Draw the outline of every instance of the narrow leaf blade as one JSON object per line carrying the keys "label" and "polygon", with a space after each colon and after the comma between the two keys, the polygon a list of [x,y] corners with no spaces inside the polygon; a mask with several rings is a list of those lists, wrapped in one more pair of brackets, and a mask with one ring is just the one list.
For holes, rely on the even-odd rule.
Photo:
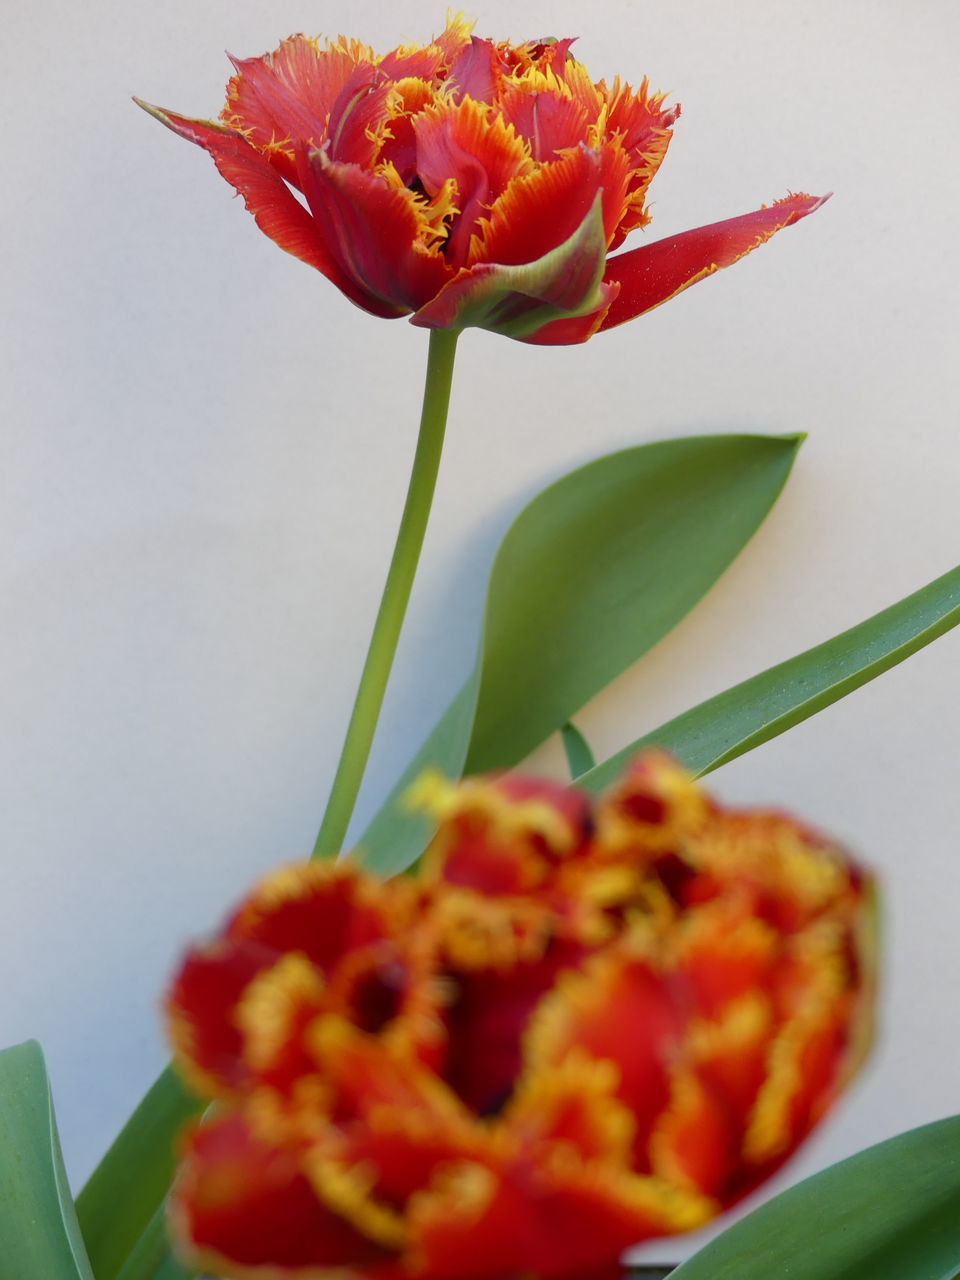
{"label": "narrow leaf blade", "polygon": [[174,1140],[181,1125],[201,1112],[206,1104],[187,1092],[173,1068],[169,1065],[159,1076],[127,1122],[77,1198],[77,1214],[97,1280],[116,1280],[126,1259],[146,1231],[170,1185],[174,1166]]}
{"label": "narrow leaf blade", "polygon": [[2,1274],[18,1280],[93,1280],[93,1274],[83,1244],[63,1164],[43,1055],[38,1042],[30,1041],[0,1051],[0,1261]]}
{"label": "narrow leaf blade", "polygon": [[717,1237],[673,1273],[675,1280],[855,1280],[948,1280],[960,1270],[960,1116],[920,1127],[872,1147],[804,1181],[765,1204]]}
{"label": "narrow leaf blade", "polygon": [[640,738],[579,778],[578,785],[597,792],[608,785],[637,751],[654,744],[670,751],[699,777],[788,730],[894,666],[960,623],[960,566],[856,626],[709,699]]}

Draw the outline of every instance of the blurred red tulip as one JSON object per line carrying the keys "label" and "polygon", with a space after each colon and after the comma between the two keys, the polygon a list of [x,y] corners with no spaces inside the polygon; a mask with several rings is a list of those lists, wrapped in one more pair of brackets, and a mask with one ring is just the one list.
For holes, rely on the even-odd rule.
{"label": "blurred red tulip", "polygon": [[705,796],[668,757],[643,756],[603,798],[515,775],[452,784],[427,776],[412,797],[438,820],[437,834],[416,875],[385,883],[348,862],[289,866],[268,877],[241,905],[215,940],[186,956],[167,1001],[177,1061],[188,1081],[217,1106],[188,1137],[170,1204],[175,1238],[191,1265],[204,1272],[263,1280],[307,1280],[333,1271],[349,1280],[614,1280],[622,1251],[638,1241],[693,1229],[745,1195],[776,1170],[818,1122],[861,1061],[868,1040],[872,991],[872,890],[870,880],[834,844],[778,812],[726,810]]}

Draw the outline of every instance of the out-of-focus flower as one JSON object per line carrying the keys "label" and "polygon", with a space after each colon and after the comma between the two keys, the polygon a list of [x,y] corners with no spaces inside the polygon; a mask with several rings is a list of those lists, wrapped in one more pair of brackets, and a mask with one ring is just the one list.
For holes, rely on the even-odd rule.
{"label": "out-of-focus flower", "polygon": [[431,44],[398,48],[381,57],[357,41],[320,42],[296,34],[266,56],[237,61],[219,124],[144,105],[163,123],[209,152],[221,174],[237,189],[262,230],[282,248],[324,273],[355,304],[380,317],[404,316],[427,328],[456,329],[475,326],[544,344],[573,344],[649,310],[753,249],[779,230],[818,208],[823,199],[792,194],[770,206],[608,258],[630,231],[647,225],[646,191],[666,151],[678,112],[643,81],[637,91],[619,81],[594,83],[570,52],[572,39],[512,45],[471,37],[471,26],[458,17]]}
{"label": "out-of-focus flower", "polygon": [[193,1265],[204,1271],[259,1280],[303,1280],[332,1272],[346,1280],[613,1280],[621,1251],[639,1240],[693,1229],[746,1194],[778,1168],[830,1106],[866,1051],[872,990],[870,881],[835,845],[778,812],[728,810],[709,800],[667,756],[642,756],[604,798],[512,775],[453,784],[425,777],[413,797],[439,824],[418,874],[385,884],[348,862],[290,866],[268,877],[241,905],[215,940],[187,955],[167,999],[177,1063],[190,1083],[217,1106],[188,1136],[170,1204],[175,1237]]}

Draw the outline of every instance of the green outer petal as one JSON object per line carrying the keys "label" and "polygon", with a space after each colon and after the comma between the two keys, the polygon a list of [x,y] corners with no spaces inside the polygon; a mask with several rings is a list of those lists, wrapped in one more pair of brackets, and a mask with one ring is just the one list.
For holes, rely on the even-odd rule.
{"label": "green outer petal", "polygon": [[518,265],[480,264],[459,274],[411,318],[412,323],[432,328],[453,328],[479,327],[513,338],[525,338],[553,320],[577,318],[599,311],[609,299],[602,286],[606,251],[601,190],[580,225],[565,242],[533,262]]}
{"label": "green outer petal", "polygon": [[960,1272],[960,1120],[959,1116],[920,1127],[874,1146],[807,1179],[763,1205],[708,1244],[672,1274],[672,1280],[838,1280],[950,1280]]}
{"label": "green outer petal", "polygon": [[475,669],[357,843],[362,863],[387,875],[403,870],[418,859],[433,832],[429,820],[403,810],[401,799],[413,780],[429,765],[451,777],[516,765],[607,684],[670,631],[716,581],[760,525],[787,479],[800,437],[721,435],[678,439],[639,446],[603,457],[561,478],[529,503],[506,533],[491,569],[484,622]]}
{"label": "green outer petal", "polygon": [[660,746],[671,752],[699,777],[775,737],[878,676],[960,623],[960,566],[856,626],[709,699],[640,738],[577,779],[577,785],[599,792],[615,779],[632,756],[646,747]]}
{"label": "green outer petal", "polygon": [[0,1051],[0,1275],[5,1280],[93,1280],[93,1273],[83,1244],[63,1164],[50,1090],[41,1047],[34,1040]]}

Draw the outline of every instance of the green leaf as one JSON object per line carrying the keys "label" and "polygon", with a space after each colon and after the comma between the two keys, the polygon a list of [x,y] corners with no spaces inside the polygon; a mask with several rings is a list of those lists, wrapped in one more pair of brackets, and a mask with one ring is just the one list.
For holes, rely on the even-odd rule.
{"label": "green leaf", "polygon": [[0,1271],[0,1275],[14,1280],[94,1280],[81,1237],[65,1172],[42,1050],[35,1040],[0,1051]]}
{"label": "green leaf", "polygon": [[173,1144],[177,1132],[184,1122],[200,1113],[207,1104],[188,1092],[171,1066],[166,1067],[143,1098],[77,1198],[77,1212],[96,1280],[114,1280],[150,1225],[170,1185],[174,1166]]}
{"label": "green leaf", "polygon": [[449,777],[515,765],[678,623],[716,581],[762,522],[786,480],[801,437],[721,435],[672,440],[631,448],[593,461],[552,484],[520,513],[502,540],[490,574],[484,621],[474,670],[357,844],[363,864],[389,875],[414,863],[430,837],[431,825],[424,817],[404,812],[397,801],[424,767],[435,767]]}
{"label": "green leaf", "polygon": [[595,762],[591,748],[582,734],[572,721],[568,721],[562,726],[560,731],[570,774],[572,778],[576,778],[595,766]]}
{"label": "green leaf", "polygon": [[578,778],[578,785],[597,792],[609,784],[638,750],[655,744],[670,751],[699,777],[780,734],[878,676],[960,623],[960,566],[860,624],[709,699],[639,739]]}
{"label": "green leaf", "polygon": [[952,1280],[960,1267],[960,1116],[918,1128],[872,1147],[804,1181],[765,1204],[727,1230],[672,1273],[671,1280]]}
{"label": "green leaf", "polygon": [[168,1241],[165,1208],[162,1203],[155,1213],[118,1274],[118,1280],[195,1280],[195,1272],[179,1262],[174,1256]]}

